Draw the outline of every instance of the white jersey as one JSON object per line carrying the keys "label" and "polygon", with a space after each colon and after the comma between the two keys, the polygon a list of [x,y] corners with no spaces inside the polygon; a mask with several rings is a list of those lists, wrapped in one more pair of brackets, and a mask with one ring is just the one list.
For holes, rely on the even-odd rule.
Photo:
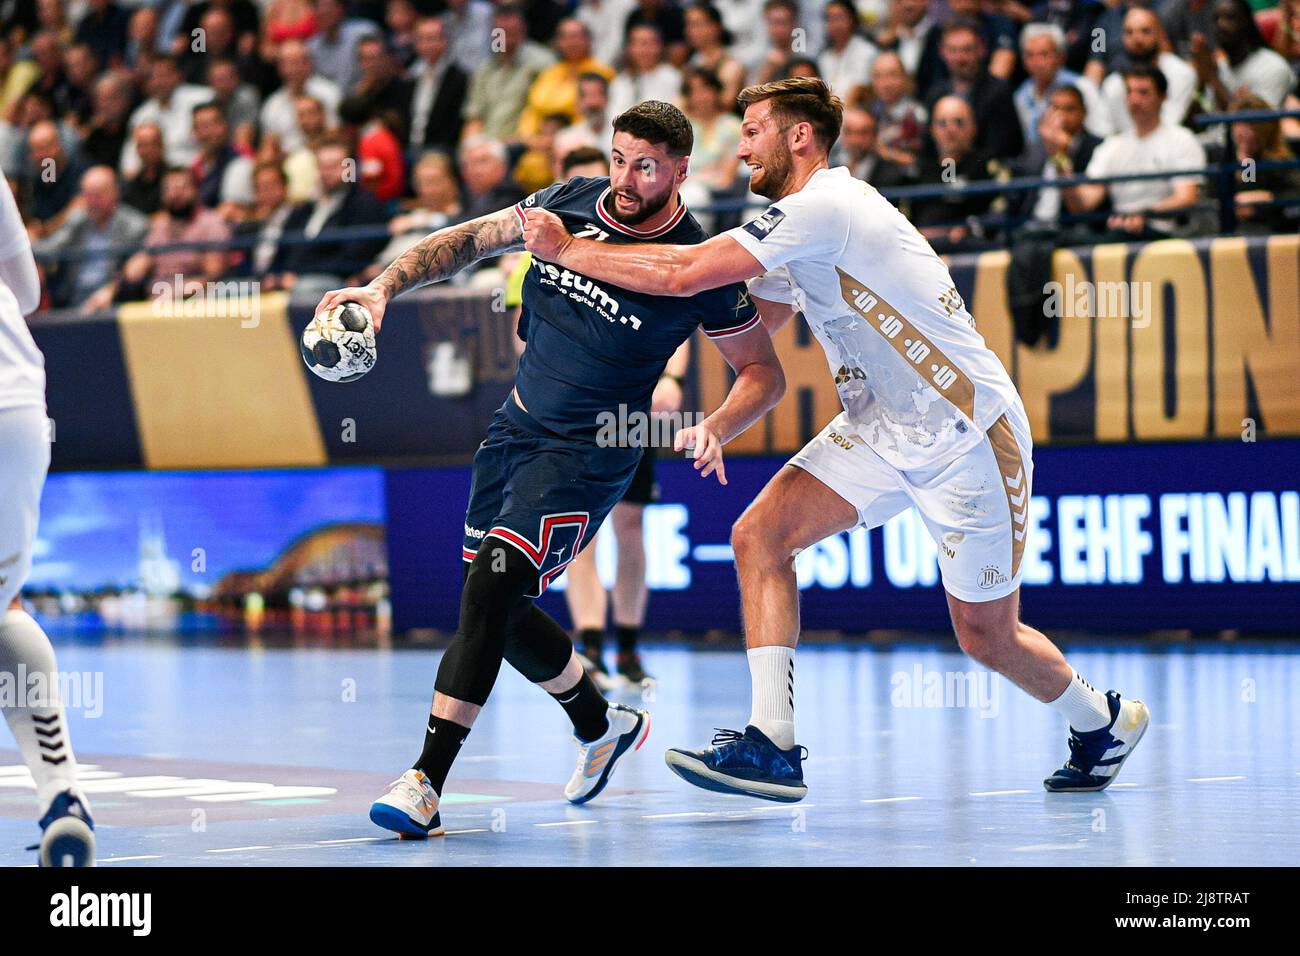
{"label": "white jersey", "polygon": [[871,186],[852,177],[846,167],[817,170],[803,189],[774,203],[762,216],[727,233],[758,259],[769,272],[749,283],[755,297],[797,305],[825,351],[844,409],[858,436],[888,463],[903,471],[951,460],[984,440],[987,429],[1020,398],[1006,370],[978,333],[944,263],[912,224]]}
{"label": "white jersey", "polygon": [[[44,360],[31,335],[13,290],[0,280],[0,411],[27,406],[45,407],[45,383]],[[0,263],[32,256],[31,246],[26,230],[4,177],[0,175]]]}

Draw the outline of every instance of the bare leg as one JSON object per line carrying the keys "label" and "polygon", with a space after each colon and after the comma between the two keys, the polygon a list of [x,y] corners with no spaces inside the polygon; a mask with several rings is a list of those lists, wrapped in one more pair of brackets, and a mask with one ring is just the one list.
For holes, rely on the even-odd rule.
{"label": "bare leg", "polygon": [[991,602],[974,603],[962,601],[948,594],[948,605],[959,645],[965,653],[981,664],[1003,675],[1034,697],[1043,702],[1054,701],[1062,695],[1071,682],[1074,672],[1059,649],[1043,634],[1019,620],[1019,590]]}
{"label": "bare leg", "polygon": [[799,608],[794,559],[798,552],[829,536],[853,527],[859,522],[856,509],[815,477],[799,468],[787,464],[773,478],[733,526],[732,541],[740,584],[746,643],[750,649],[767,646],[796,647],[799,634]]}
{"label": "bare leg", "polygon": [[608,602],[606,591],[598,576],[595,559],[596,538],[568,565],[567,572],[566,601],[574,627],[577,631],[592,630],[604,631]]}
{"label": "bare leg", "polygon": [[615,626],[639,628],[643,625],[647,600],[646,569],[643,534],[644,505],[620,501],[614,508],[611,516],[618,547],[617,574],[613,592],[613,617]]}

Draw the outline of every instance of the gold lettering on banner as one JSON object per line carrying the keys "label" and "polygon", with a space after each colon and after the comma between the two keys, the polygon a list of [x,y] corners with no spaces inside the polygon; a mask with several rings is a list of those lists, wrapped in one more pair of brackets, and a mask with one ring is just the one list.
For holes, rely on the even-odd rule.
{"label": "gold lettering on banner", "polygon": [[1007,292],[1006,276],[1010,261],[1010,252],[1003,250],[981,254],[974,262],[974,291],[968,303],[977,328],[988,346],[997,356],[1007,371],[1014,376],[1014,333]]}
{"label": "gold lettering on banner", "polygon": [[[1205,275],[1196,248],[1186,240],[1171,239],[1154,242],[1142,248],[1135,257],[1132,270],[1132,283],[1149,283],[1150,325],[1132,330],[1133,437],[1142,440],[1201,438],[1207,435],[1209,426],[1209,392],[1208,317]],[[1172,413],[1166,413],[1166,363],[1172,361],[1174,366]],[[1174,290],[1172,316],[1165,311],[1166,286]],[[1166,350],[1166,322],[1173,322],[1172,350]]]}
{"label": "gold lettering on banner", "polygon": [[1251,266],[1247,240],[1235,236],[1213,240],[1209,255],[1212,286],[1214,359],[1214,433],[1219,436],[1239,436],[1242,419],[1248,415],[1247,374],[1254,388],[1264,431],[1295,433],[1300,425],[1300,235],[1274,236],[1267,241],[1268,314],[1267,318]]}
{"label": "gold lettering on banner", "polygon": [[[1093,375],[1095,414],[1095,437],[1097,441],[1124,441],[1130,438],[1129,411],[1130,388],[1129,383],[1129,331],[1133,324],[1130,319],[1113,317],[1100,319],[1094,315],[1090,318],[1094,328],[1094,358]],[[1125,284],[1128,250],[1127,244],[1109,244],[1093,247],[1091,261],[1094,284],[1100,288],[1119,288]],[[1077,281],[1082,281],[1084,277],[1081,272]]]}
{"label": "gold lettering on banner", "polygon": [[837,266],[842,296],[845,302],[872,327],[876,329],[905,361],[943,396],[970,419],[974,420],[974,402],[975,392],[973,384],[939,348],[919,332],[905,316],[859,281]]}
{"label": "gold lettering on banner", "polygon": [[[1016,382],[1029,419],[1031,432],[1041,440],[1051,440],[1050,415],[1050,401],[1053,395],[1070,392],[1086,379],[1091,363],[1091,334],[1092,316],[1076,314],[1072,305],[1059,318],[1060,335],[1055,348],[1049,349],[1016,344]],[[1053,279],[1061,284],[1068,274],[1086,279],[1086,271],[1077,254],[1067,249],[1060,249],[1053,256]]]}

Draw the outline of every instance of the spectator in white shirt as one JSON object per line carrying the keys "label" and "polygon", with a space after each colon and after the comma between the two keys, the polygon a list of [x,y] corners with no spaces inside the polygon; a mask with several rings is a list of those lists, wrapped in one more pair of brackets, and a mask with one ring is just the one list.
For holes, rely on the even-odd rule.
{"label": "spectator in white shirt", "polygon": [[337,107],[341,97],[339,87],[329,80],[313,73],[313,61],[306,44],[296,40],[286,40],[279,47],[277,65],[283,85],[266,99],[261,110],[261,123],[263,135],[269,134],[276,137],[283,152],[287,154],[300,149],[304,143],[304,137],[298,125],[294,99],[304,93],[317,99],[324,109],[328,127],[337,124]]}
{"label": "spectator in white shirt", "polygon": [[625,26],[628,16],[636,5],[636,0],[580,0],[572,14],[587,27],[591,40],[592,56],[600,62],[612,65],[618,62],[622,54],[625,37]]}
{"label": "spectator in white shirt", "polygon": [[647,100],[658,100],[675,104],[680,100],[682,78],[681,72],[664,61],[664,45],[659,29],[648,24],[635,25],[629,32],[626,51],[627,66],[611,82],[609,92],[609,115],[615,118],[632,106]]}
{"label": "spectator in white shirt", "polygon": [[1199,82],[1213,95],[1215,108],[1225,111],[1238,93],[1251,93],[1258,96],[1273,108],[1280,107],[1295,83],[1287,60],[1266,45],[1249,3],[1245,0],[1217,0],[1214,7],[1214,39],[1219,49],[1217,60],[1206,37],[1194,33],[1192,40],[1192,56]]}
{"label": "spectator in white shirt", "polygon": [[[1162,121],[1170,126],[1182,123],[1196,89],[1196,75],[1191,66],[1171,52],[1163,51],[1167,40],[1160,20],[1150,9],[1133,7],[1125,14],[1123,22],[1123,45],[1129,65],[1145,64],[1155,66],[1165,76],[1168,92],[1163,105]],[[1126,88],[1124,76],[1119,72],[1111,72],[1102,83],[1102,95],[1107,107],[1111,130],[1120,132],[1133,129],[1126,102]]]}
{"label": "spectator in white shirt", "polygon": [[870,71],[878,51],[874,44],[857,34],[857,12],[851,0],[829,0],[825,8],[825,34],[827,43],[817,60],[819,72],[832,91],[842,99],[846,106],[857,106],[863,101],[866,87],[870,80]]}
{"label": "spectator in white shirt", "polygon": [[[1087,176],[1096,178],[1131,173],[1157,173],[1202,168],[1205,164],[1205,151],[1195,136],[1187,128],[1163,122],[1161,112],[1168,85],[1163,72],[1147,63],[1129,67],[1124,74],[1127,101],[1133,129],[1110,136],[1096,148],[1087,167]],[[1098,210],[1109,196],[1113,212],[1107,222],[1110,240],[1155,239],[1187,230],[1181,228],[1176,214],[1189,212],[1200,198],[1201,176],[1193,175],[1104,183],[1082,183],[1062,190],[1066,208],[1074,214]]]}
{"label": "spectator in white shirt", "polygon": [[[173,56],[159,56],[153,61],[150,69],[148,89],[150,96],[132,113],[129,125],[133,129],[143,123],[156,123],[162,131],[166,148],[166,162],[173,166],[189,166],[197,157],[199,148],[192,131],[192,110],[196,106],[212,99],[214,94],[210,88],[182,83],[182,71]],[[124,147],[121,166],[124,175],[131,176],[139,167],[139,160],[132,141],[128,140]]]}

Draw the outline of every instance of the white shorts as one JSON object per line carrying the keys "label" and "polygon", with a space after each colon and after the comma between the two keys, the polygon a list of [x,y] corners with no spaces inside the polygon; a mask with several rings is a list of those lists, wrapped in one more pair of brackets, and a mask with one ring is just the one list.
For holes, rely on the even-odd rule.
{"label": "white shorts", "polygon": [[4,613],[25,582],[32,564],[32,545],[37,527],[41,494],[50,459],[47,418],[44,408],[32,406],[0,410],[0,614]]}
{"label": "white shorts", "polygon": [[861,439],[843,412],[788,462],[814,476],[856,508],[861,526],[874,529],[914,504],[938,548],[938,561],[945,590],[959,600],[974,603],[993,601],[1019,588],[1032,478],[1032,442],[1024,410],[1018,403],[1007,410],[987,432],[985,440],[951,461],[931,467],[902,471],[887,463]]}

